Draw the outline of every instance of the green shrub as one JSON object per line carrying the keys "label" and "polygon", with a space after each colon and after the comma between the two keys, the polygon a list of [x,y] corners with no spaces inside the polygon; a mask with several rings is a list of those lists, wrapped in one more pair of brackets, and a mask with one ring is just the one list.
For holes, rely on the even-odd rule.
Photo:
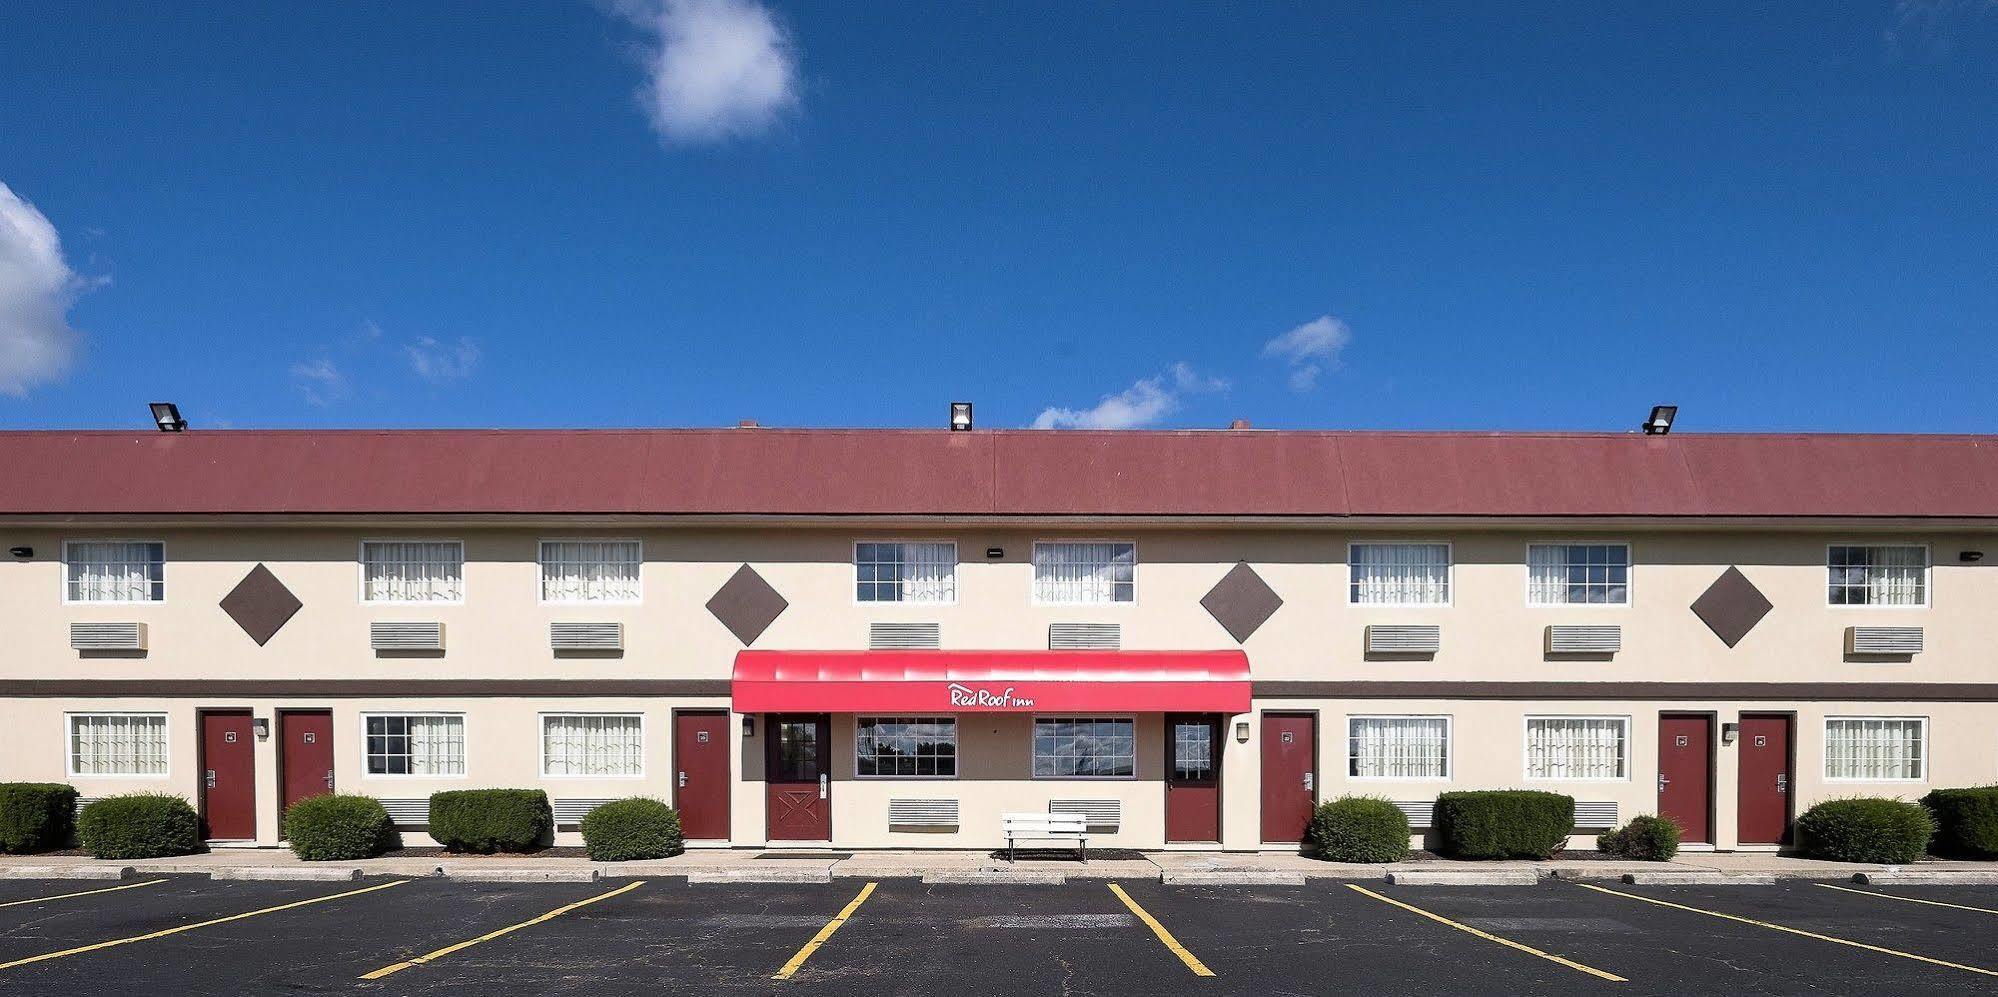
{"label": "green shrub", "polygon": [[606,862],[666,858],[684,852],[684,842],[678,812],[663,802],[643,796],[612,801],[595,807],[584,816],[580,826],[589,858]]}
{"label": "green shrub", "polygon": [[1921,804],[1890,798],[1848,798],[1822,801],[1808,809],[1796,822],[1803,851],[1811,857],[1840,861],[1891,864],[1910,863],[1922,857],[1935,830],[1935,821]]}
{"label": "green shrub", "polygon": [[1405,814],[1389,800],[1371,797],[1349,796],[1324,802],[1315,811],[1308,827],[1308,837],[1317,846],[1319,859],[1338,862],[1374,863],[1395,862],[1407,857],[1411,831]]}
{"label": "green shrub", "polygon": [[69,785],[46,783],[0,783],[0,853],[21,854],[66,847],[74,835],[77,791]]}
{"label": "green shrub", "polygon": [[1559,793],[1525,790],[1445,792],[1438,797],[1434,811],[1435,829],[1444,853],[1458,858],[1549,858],[1560,851],[1574,828],[1574,800]]}
{"label": "green shrub", "polygon": [[185,799],[175,795],[160,793],[135,793],[100,799],[86,806],[77,819],[77,826],[83,847],[94,857],[102,859],[138,859],[192,854],[202,850],[203,842],[197,814]]}
{"label": "green shrub", "polygon": [[388,812],[377,799],[360,795],[326,794],[298,801],[285,810],[283,817],[283,830],[291,848],[299,858],[308,861],[352,860],[372,857],[396,846],[398,839]]}
{"label": "green shrub", "polygon": [[1933,790],[1920,801],[1938,826],[1931,848],[1936,854],[1957,858],[1998,859],[1998,785],[1985,787]]}
{"label": "green shrub", "polygon": [[1622,827],[1606,832],[1598,837],[1598,848],[1602,852],[1624,858],[1649,861],[1667,861],[1677,853],[1681,836],[1680,828],[1672,821],[1655,815],[1637,815]]}
{"label": "green shrub", "polygon": [[515,789],[477,789],[434,793],[430,798],[428,831],[431,837],[449,851],[488,854],[496,852],[523,852],[545,845],[552,839],[553,820],[548,797],[544,791]]}

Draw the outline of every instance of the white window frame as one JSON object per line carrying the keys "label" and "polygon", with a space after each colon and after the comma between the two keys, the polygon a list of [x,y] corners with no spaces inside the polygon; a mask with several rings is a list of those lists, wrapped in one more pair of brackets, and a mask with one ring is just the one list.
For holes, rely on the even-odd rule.
{"label": "white window frame", "polygon": [[[1031,605],[1041,607],[1077,607],[1120,609],[1138,607],[1141,597],[1139,579],[1142,560],[1139,543],[1133,539],[1094,537],[1090,538],[1057,538],[1033,540],[1030,548],[1029,577]],[[1041,599],[1036,571],[1038,563],[1038,547],[1055,544],[1128,544],[1133,548],[1132,567],[1131,600],[1127,602],[1053,601]]]}
{"label": "white window frame", "polygon": [[[1522,720],[1522,777],[1525,781],[1540,783],[1629,783],[1634,769],[1633,724],[1631,715],[1603,714],[1528,714]],[[1530,772],[1530,760],[1531,724],[1537,720],[1609,720],[1619,722],[1623,727],[1621,762],[1623,775],[1614,777],[1533,776]]]}
{"label": "white window frame", "polygon": [[[462,539],[437,537],[364,537],[357,543],[357,599],[364,606],[449,606],[464,605],[469,595],[469,562],[466,556],[466,545]],[[400,543],[455,544],[459,549],[460,577],[458,587],[458,598],[454,600],[372,600],[367,597],[367,576],[366,545],[371,543]]]}
{"label": "white window frame", "polygon": [[[1932,769],[1932,745],[1930,717],[1924,716],[1851,715],[1827,715],[1821,720],[1819,745],[1822,763],[1820,768],[1827,783],[1850,784],[1879,784],[1906,785],[1927,783]],[[1919,775],[1913,778],[1834,777],[1830,775],[1829,725],[1833,721],[1916,721],[1919,725],[1921,750]]]}
{"label": "white window frame", "polygon": [[[1440,541],[1396,538],[1390,539],[1349,541],[1346,550],[1347,577],[1346,582],[1346,605],[1364,610],[1385,609],[1447,609],[1453,606],[1456,592],[1454,546],[1451,541]],[[1353,549],[1358,546],[1442,546],[1445,550],[1445,581],[1446,597],[1443,601],[1434,603],[1371,603],[1355,601],[1353,592],[1354,570]]]}
{"label": "white window frame", "polygon": [[[958,540],[914,537],[888,537],[884,538],[860,538],[853,541],[850,550],[849,598],[853,606],[866,608],[925,607],[950,607],[958,604],[959,570],[962,564]],[[932,602],[910,601],[867,601],[859,598],[859,547],[863,544],[942,544],[951,547],[952,570],[951,577],[951,599]]]}
{"label": "white window frame", "polygon": [[[541,778],[555,780],[629,780],[644,779],[646,772],[647,749],[650,741],[650,726],[643,711],[624,710],[588,711],[565,710],[538,712],[536,725],[538,769]],[[636,718],[639,724],[638,769],[636,773],[612,775],[594,774],[553,774],[548,771],[547,738],[547,722],[552,719],[571,719],[576,718]],[[469,740],[467,746],[467,770],[469,770]]]}
{"label": "white window frame", "polygon": [[[1619,610],[1631,609],[1635,601],[1635,584],[1637,572],[1636,546],[1628,541],[1605,541],[1562,539],[1530,540],[1526,545],[1522,565],[1524,576],[1524,595],[1527,607],[1537,609]],[[1531,549],[1546,546],[1572,547],[1577,546],[1596,546],[1623,547],[1626,553],[1625,601],[1618,603],[1534,602]]]}
{"label": "white window frame", "polygon": [[[1080,713],[1061,713],[1033,714],[1030,720],[1027,750],[1027,769],[1030,780],[1045,782],[1129,782],[1137,780],[1143,754],[1137,714],[1084,712]],[[1095,720],[1124,721],[1131,723],[1133,748],[1133,768],[1130,776],[1038,775],[1035,771],[1034,733],[1041,719],[1056,720]]]}
{"label": "white window frame", "polygon": [[[1824,599],[1827,608],[1842,610],[1877,611],[1881,610],[1894,611],[1925,610],[1933,607],[1933,549],[1930,543],[1886,542],[1876,541],[1834,541],[1826,544],[1824,562],[1826,570]],[[1835,603],[1831,601],[1829,575],[1831,567],[1830,550],[1839,547],[1875,548],[1906,547],[1920,548],[1923,552],[1922,585],[1923,600],[1918,603],[1907,604]]]}
{"label": "white window frame", "polygon": [[[469,778],[472,770],[472,748],[471,723],[467,712],[446,710],[374,710],[360,713],[358,721],[359,735],[357,742],[361,756],[361,776],[365,779],[400,780],[464,780]],[[375,773],[368,772],[368,719],[377,717],[459,717],[464,737],[464,771],[456,774]]]}
{"label": "white window frame", "polygon": [[[913,781],[955,781],[961,775],[963,758],[959,733],[962,728],[962,715],[945,713],[870,713],[856,715],[853,728],[852,749],[855,779],[908,782]],[[863,775],[859,772],[860,755],[858,748],[861,721],[902,721],[946,718],[952,723],[953,771],[952,775],[885,775],[881,774]]]}
{"label": "white window frame", "polygon": [[[171,713],[160,711],[105,710],[64,711],[61,744],[64,759],[63,769],[68,778],[94,780],[165,780],[172,778],[173,760],[173,726]],[[159,773],[100,774],[76,772],[72,743],[74,737],[73,718],[84,717],[106,717],[110,716],[159,717],[162,721],[162,737],[165,743],[166,770]]]}
{"label": "white window frame", "polygon": [[[537,604],[544,606],[634,606],[643,604],[645,555],[643,539],[634,537],[588,537],[561,536],[536,538],[537,559],[536,590]],[[631,599],[546,599],[546,568],[545,545],[552,543],[628,543],[637,545],[637,595]],[[460,579],[461,595],[464,589],[464,577]],[[362,581],[365,587],[365,569]]]}
{"label": "white window frame", "polygon": [[[1346,715],[1347,725],[1344,772],[1348,781],[1385,783],[1400,782],[1450,782],[1454,777],[1454,758],[1457,745],[1452,715],[1432,714],[1400,714],[1368,713]],[[1444,773],[1440,776],[1402,777],[1352,775],[1352,722],[1356,720],[1439,720],[1444,721],[1445,748],[1443,762]]]}
{"label": "white window frame", "polygon": [[[103,537],[87,538],[67,538],[61,541],[62,567],[59,579],[61,604],[85,606],[127,606],[160,605],[167,601],[165,570],[168,563],[167,546],[163,540],[140,538]],[[157,544],[161,550],[161,594],[159,599],[127,600],[71,599],[69,593],[71,578],[71,564],[70,549],[72,545],[92,543]]]}

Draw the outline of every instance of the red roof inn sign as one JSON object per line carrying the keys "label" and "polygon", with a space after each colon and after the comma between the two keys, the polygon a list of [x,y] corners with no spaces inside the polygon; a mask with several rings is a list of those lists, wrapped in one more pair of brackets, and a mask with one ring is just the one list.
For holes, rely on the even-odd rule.
{"label": "red roof inn sign", "polygon": [[1241,651],[744,651],[738,653],[731,684],[732,708],[738,712],[906,713],[1075,712],[1248,712],[1250,708],[1248,661]]}
{"label": "red roof inn sign", "polygon": [[952,681],[947,687],[951,706],[955,708],[1007,710],[1032,708],[1036,702],[1031,697],[1015,696],[1015,687],[1009,685],[1002,691],[996,693],[986,688],[973,688]]}

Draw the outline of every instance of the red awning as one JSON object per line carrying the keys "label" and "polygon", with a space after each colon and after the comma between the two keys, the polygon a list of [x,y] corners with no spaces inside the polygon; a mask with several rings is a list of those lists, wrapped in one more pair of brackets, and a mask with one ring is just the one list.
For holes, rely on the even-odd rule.
{"label": "red awning", "polygon": [[1249,712],[1251,700],[1248,660],[1242,651],[743,651],[736,656],[732,685],[733,709],[739,712],[836,712],[957,713],[980,712]]}

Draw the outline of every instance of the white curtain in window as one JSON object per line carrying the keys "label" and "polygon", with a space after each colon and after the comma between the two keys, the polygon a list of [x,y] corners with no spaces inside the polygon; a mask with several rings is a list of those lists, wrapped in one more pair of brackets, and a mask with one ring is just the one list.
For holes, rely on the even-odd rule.
{"label": "white curtain in window", "polygon": [[410,716],[408,720],[410,747],[409,775],[463,775],[465,770],[464,721],[461,716]]}
{"label": "white curtain in window", "polygon": [[1598,779],[1621,778],[1624,774],[1625,722],[1619,718],[1532,718],[1527,723],[1527,776],[1534,778],[1559,779]]}
{"label": "white curtain in window", "polygon": [[1399,778],[1412,779],[1443,778],[1448,776],[1447,719],[1440,717],[1356,717],[1350,719],[1350,775],[1359,778]]}
{"label": "white curtain in window", "polygon": [[375,602],[411,602],[458,601],[462,596],[463,547],[457,542],[369,542],[364,544],[365,600]]}
{"label": "white curtain in window", "polygon": [[1109,603],[1134,601],[1135,547],[1129,543],[1084,543],[1062,542],[1035,544],[1034,553],[1036,599],[1048,603]]}
{"label": "white curtain in window", "polygon": [[1567,547],[1559,545],[1534,545],[1529,547],[1529,601],[1533,604],[1554,604],[1566,602],[1568,581],[1567,562]]}
{"label": "white curtain in window", "polygon": [[900,544],[903,561],[900,583],[900,602],[947,603],[954,601],[954,580],[956,561],[956,545],[952,543],[925,542]]}
{"label": "white curtain in window", "polygon": [[71,767],[75,775],[158,775],[167,773],[166,717],[162,715],[80,715],[71,717]]}
{"label": "white curtain in window", "polygon": [[1356,604],[1439,605],[1449,602],[1449,546],[1441,544],[1354,544],[1350,549],[1352,591],[1350,600]]}
{"label": "white curtain in window", "polygon": [[1923,722],[1919,719],[1846,718],[1826,720],[1826,774],[1828,778],[1850,779],[1917,780],[1923,777]]}
{"label": "white curtain in window", "polygon": [[69,600],[79,602],[134,602],[157,601],[163,598],[163,545],[156,543],[111,541],[101,542],[70,542],[66,547],[67,593]]}
{"label": "white curtain in window", "polygon": [[1924,601],[1923,585],[1926,563],[1926,550],[1918,545],[1869,548],[1871,566],[1867,573],[1868,586],[1867,603],[1873,605],[1921,605]]}
{"label": "white curtain in window", "polygon": [[593,715],[589,716],[544,716],[544,774],[554,776],[634,776],[642,774],[642,734],[640,717],[628,715]]}
{"label": "white curtain in window", "polygon": [[542,599],[551,602],[634,602],[639,600],[640,543],[636,541],[562,541],[541,543]]}

